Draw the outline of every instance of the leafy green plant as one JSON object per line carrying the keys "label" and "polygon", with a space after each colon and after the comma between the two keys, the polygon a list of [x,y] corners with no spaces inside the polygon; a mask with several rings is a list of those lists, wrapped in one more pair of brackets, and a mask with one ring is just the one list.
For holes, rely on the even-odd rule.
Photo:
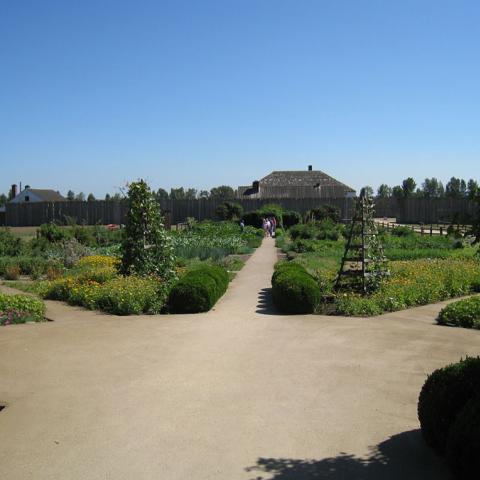
{"label": "leafy green plant", "polygon": [[16,280],[19,278],[20,274],[20,266],[17,264],[9,266],[5,269],[4,275],[5,280]]}
{"label": "leafy green plant", "polygon": [[7,295],[0,292],[0,325],[6,325],[14,323],[24,323],[27,321],[43,321],[44,319],[46,309],[44,302],[31,296],[23,295]]}
{"label": "leafy green plant", "polygon": [[17,256],[21,253],[23,246],[21,239],[14,236],[8,228],[0,228],[0,256]]}
{"label": "leafy green plant", "polygon": [[444,454],[450,430],[460,412],[472,398],[480,399],[480,357],[468,357],[459,362],[434,371],[426,380],[420,393],[418,404],[418,415],[420,422],[422,434],[426,442],[439,454]]}
{"label": "leafy green plant", "polygon": [[217,266],[203,265],[187,272],[171,289],[168,301],[169,311],[173,313],[195,313],[204,312],[210,310],[217,301],[225,292],[228,286],[229,279],[228,274],[224,268]]}
{"label": "leafy green plant", "polygon": [[291,262],[284,262],[277,264],[272,278],[272,295],[275,306],[283,313],[313,313],[319,304],[320,300],[320,290],[316,281],[300,264]]}
{"label": "leafy green plant", "polygon": [[126,275],[154,275],[161,279],[163,283],[171,283],[175,278],[175,257],[171,240],[165,229],[158,205],[150,189],[144,180],[129,184],[128,197],[129,212],[128,211],[124,235],[121,246],[122,261],[121,266],[121,272]]}
{"label": "leafy green plant", "polygon": [[457,326],[467,328],[480,329],[480,297],[477,297],[461,300],[448,305],[441,310],[436,322],[442,325]]}
{"label": "leafy green plant", "polygon": [[471,398],[457,416],[450,429],[447,441],[446,452],[446,456],[447,462],[455,474],[456,478],[467,480],[476,478],[480,470],[480,397]]}
{"label": "leafy green plant", "polygon": [[218,206],[215,211],[216,214],[220,220],[238,220],[242,217],[243,213],[243,207],[239,204],[234,202],[226,201]]}

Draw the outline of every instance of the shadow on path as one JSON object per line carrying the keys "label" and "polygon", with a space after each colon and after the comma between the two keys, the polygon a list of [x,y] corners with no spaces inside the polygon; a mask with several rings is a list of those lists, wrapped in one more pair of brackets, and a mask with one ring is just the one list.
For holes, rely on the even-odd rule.
{"label": "shadow on path", "polygon": [[272,292],[272,288],[270,287],[261,289],[258,295],[258,301],[257,306],[256,313],[267,315],[281,315],[274,305],[273,301]]}
{"label": "shadow on path", "polygon": [[246,471],[257,475],[250,480],[312,480],[316,479],[333,480],[448,480],[452,478],[447,468],[437,456],[425,445],[419,430],[412,430],[393,436],[373,448],[370,457],[362,458],[342,452],[338,456],[319,460],[303,459],[271,458],[259,458],[255,466],[246,468]]}

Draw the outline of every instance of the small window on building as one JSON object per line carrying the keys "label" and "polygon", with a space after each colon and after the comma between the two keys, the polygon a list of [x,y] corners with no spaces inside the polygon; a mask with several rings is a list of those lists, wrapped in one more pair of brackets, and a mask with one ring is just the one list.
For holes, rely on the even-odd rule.
{"label": "small window on building", "polygon": [[25,198],[25,202],[29,202],[30,199],[28,195],[26,195]]}

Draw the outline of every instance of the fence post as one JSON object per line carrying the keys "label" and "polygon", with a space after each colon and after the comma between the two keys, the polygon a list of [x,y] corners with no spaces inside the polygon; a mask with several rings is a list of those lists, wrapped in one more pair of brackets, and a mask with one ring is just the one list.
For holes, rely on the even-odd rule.
{"label": "fence post", "polygon": [[424,236],[424,227],[422,224],[421,229],[421,236]]}
{"label": "fence post", "polygon": [[433,236],[433,225],[431,225],[430,228],[430,236]]}
{"label": "fence post", "polygon": [[443,236],[443,226],[440,226],[440,236]]}

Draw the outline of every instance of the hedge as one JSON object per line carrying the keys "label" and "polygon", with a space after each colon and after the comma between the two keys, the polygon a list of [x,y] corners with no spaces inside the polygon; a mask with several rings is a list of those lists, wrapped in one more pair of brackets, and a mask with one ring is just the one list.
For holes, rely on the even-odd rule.
{"label": "hedge", "polygon": [[46,309],[44,302],[31,296],[23,295],[9,295],[0,293],[0,325],[4,325],[12,323],[24,323],[27,321],[43,321]]}
{"label": "hedge", "polygon": [[471,399],[460,412],[452,426],[447,440],[446,455],[447,462],[455,474],[458,479],[469,479],[478,478],[480,470],[480,397],[476,397]]}
{"label": "hedge", "polygon": [[459,362],[434,371],[425,381],[420,394],[418,404],[418,414],[424,439],[437,453],[444,454],[446,449],[448,436],[452,426],[465,405],[473,398],[480,399],[480,357],[468,358]]}
{"label": "hedge", "polygon": [[443,325],[462,327],[467,328],[480,329],[480,296],[453,302],[442,309],[437,319],[437,323]]}
{"label": "hedge", "polygon": [[275,306],[283,313],[313,313],[317,307],[320,301],[320,289],[314,278],[300,264],[288,262],[284,262],[277,264],[272,278],[272,295]]}
{"label": "hedge", "polygon": [[168,308],[171,313],[196,313],[205,312],[211,309],[220,297],[224,294],[228,287],[229,279],[227,271],[223,267],[208,265],[202,265],[189,271],[175,284],[170,292],[168,303]]}

